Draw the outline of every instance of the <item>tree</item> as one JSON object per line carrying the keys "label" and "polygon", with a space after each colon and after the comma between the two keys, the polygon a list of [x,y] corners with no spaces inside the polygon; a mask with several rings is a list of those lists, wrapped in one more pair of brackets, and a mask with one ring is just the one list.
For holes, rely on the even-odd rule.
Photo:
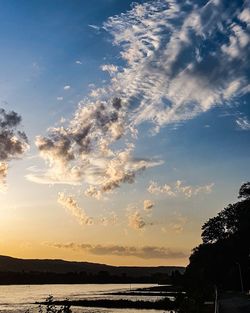
{"label": "tree", "polygon": [[241,236],[244,241],[248,238],[243,236],[248,236],[250,233],[250,182],[247,182],[240,187],[239,194],[240,201],[234,204],[229,204],[226,208],[219,212],[217,216],[209,219],[202,227],[202,237],[203,243],[213,243],[224,240],[229,239],[235,236]]}
{"label": "tree", "polygon": [[248,200],[250,199],[250,182],[246,182],[248,183],[244,183],[240,188],[239,193],[239,198],[242,198]]}
{"label": "tree", "polygon": [[194,249],[190,257],[190,262],[185,273],[187,288],[194,298],[202,300],[207,299],[209,295],[213,293],[213,286],[216,285],[223,289],[231,289],[240,290],[239,273],[239,263],[244,277],[244,283],[246,288],[250,288],[250,268],[249,264],[250,256],[250,182],[246,182],[240,187],[239,194],[240,201],[230,204],[215,216],[209,219],[202,227],[202,237],[203,243]]}

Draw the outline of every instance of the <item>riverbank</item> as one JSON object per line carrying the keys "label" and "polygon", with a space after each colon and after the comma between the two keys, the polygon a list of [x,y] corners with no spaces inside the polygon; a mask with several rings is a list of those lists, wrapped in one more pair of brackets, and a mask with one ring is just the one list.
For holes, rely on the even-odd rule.
{"label": "riverbank", "polygon": [[[113,308],[120,309],[124,308],[129,309],[143,309],[166,310],[173,310],[177,309],[177,307],[175,301],[172,301],[167,298],[166,299],[153,301],[145,301],[139,300],[135,301],[129,300],[112,300],[108,299],[98,300],[91,300],[63,301],[53,301],[53,304],[57,306],[63,306],[65,305],[83,307],[88,307],[109,308]],[[46,304],[44,301],[43,303],[39,303],[44,305]]]}
{"label": "riverbank", "polygon": [[[182,294],[180,288],[175,287],[171,286],[153,286],[155,287],[144,288],[140,288],[116,292],[108,292],[103,294],[103,299],[90,299],[68,300],[54,300],[52,303],[57,306],[62,306],[66,305],[78,307],[96,307],[100,308],[133,309],[143,309],[166,310],[170,311],[178,309],[179,303],[178,299]],[[132,299],[104,299],[108,296],[116,296],[125,297],[130,296]],[[140,300],[137,298],[142,296],[155,297],[159,299],[153,300]],[[46,302],[40,302],[35,304],[45,305],[48,303]],[[135,297],[134,301],[133,297]]]}

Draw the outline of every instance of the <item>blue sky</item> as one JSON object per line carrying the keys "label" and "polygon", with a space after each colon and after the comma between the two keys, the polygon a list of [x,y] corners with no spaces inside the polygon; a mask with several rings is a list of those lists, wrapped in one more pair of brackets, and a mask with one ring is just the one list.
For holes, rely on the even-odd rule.
{"label": "blue sky", "polygon": [[[200,241],[200,226],[208,219],[229,203],[235,201],[241,183],[249,180],[250,124],[249,93],[250,19],[249,1],[235,1],[229,4],[221,0],[195,2],[171,0],[138,1],[132,5],[132,1],[105,0],[85,1],[13,1],[0,1],[0,95],[1,107],[7,112],[13,110],[22,116],[22,122],[16,126],[28,135],[28,143],[16,133],[22,149],[10,151],[7,157],[1,157],[2,170],[1,175],[3,191],[0,195],[2,230],[1,253],[25,257],[58,257],[121,264],[186,264],[189,251]],[[152,257],[147,256],[144,250],[148,245],[152,248]],[[104,255],[98,254],[98,245],[108,252]],[[125,250],[121,256],[117,251],[117,245]],[[0,149],[8,151],[4,143]],[[8,125],[11,136],[13,129]],[[137,253],[131,253],[135,246]]]}

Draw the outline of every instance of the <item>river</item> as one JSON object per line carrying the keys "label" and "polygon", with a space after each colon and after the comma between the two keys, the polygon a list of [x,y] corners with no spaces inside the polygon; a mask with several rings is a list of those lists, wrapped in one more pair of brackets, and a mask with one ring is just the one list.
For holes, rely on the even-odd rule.
{"label": "river", "polygon": [[[130,289],[145,288],[154,286],[155,285],[143,284],[75,284],[71,285],[18,285],[0,286],[0,312],[10,313],[24,313],[28,308],[30,313],[37,312],[37,305],[33,304],[37,301],[44,301],[49,295],[53,295],[56,300],[65,300],[67,297],[69,300],[84,299],[129,299],[134,301],[141,300],[153,301],[161,298],[162,297],[146,296],[112,295],[112,292],[129,291]],[[92,308],[86,308],[72,307],[72,313],[131,313],[135,312],[156,313],[161,313],[167,311],[155,310],[118,309]]]}

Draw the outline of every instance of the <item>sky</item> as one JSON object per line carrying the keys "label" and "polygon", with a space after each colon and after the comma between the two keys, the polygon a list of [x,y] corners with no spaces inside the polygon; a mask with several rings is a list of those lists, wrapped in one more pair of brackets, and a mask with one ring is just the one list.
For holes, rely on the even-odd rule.
{"label": "sky", "polygon": [[250,82],[250,2],[218,0],[202,1],[160,0],[146,1],[114,0],[70,1],[66,0],[6,1],[0,0],[0,204],[0,254],[24,258],[58,258],[121,265],[187,265],[191,250],[201,242],[200,236],[202,224],[230,203],[237,201],[238,190],[243,182],[249,181],[250,147]]}

